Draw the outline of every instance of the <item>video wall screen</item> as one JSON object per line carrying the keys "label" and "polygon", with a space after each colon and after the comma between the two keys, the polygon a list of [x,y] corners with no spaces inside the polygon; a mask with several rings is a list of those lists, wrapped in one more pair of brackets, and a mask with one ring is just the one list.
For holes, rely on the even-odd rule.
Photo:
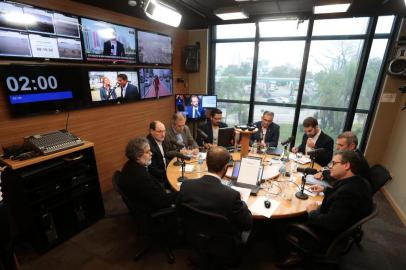
{"label": "video wall screen", "polygon": [[88,71],[89,84],[91,100],[93,102],[103,102],[125,100],[137,100],[141,97],[139,96],[138,77],[138,73],[135,71],[130,71]]}
{"label": "video wall screen", "polygon": [[172,64],[172,42],[171,37],[166,35],[149,32],[143,31],[137,31],[138,43],[138,55],[139,63],[154,64]]}
{"label": "video wall screen", "polygon": [[139,70],[140,84],[140,91],[141,99],[158,98],[160,97],[172,95],[173,91],[172,78],[172,69],[146,68],[142,68]]}
{"label": "video wall screen", "polygon": [[5,57],[22,57],[29,58],[62,59],[83,60],[79,28],[79,21],[77,17],[73,16],[68,16],[60,13],[11,2],[0,2],[0,56]]}
{"label": "video wall screen", "polygon": [[135,29],[106,22],[93,20],[85,18],[81,18],[82,27],[82,31],[84,42],[86,58],[89,61],[113,62],[130,63],[136,63],[136,44]]}

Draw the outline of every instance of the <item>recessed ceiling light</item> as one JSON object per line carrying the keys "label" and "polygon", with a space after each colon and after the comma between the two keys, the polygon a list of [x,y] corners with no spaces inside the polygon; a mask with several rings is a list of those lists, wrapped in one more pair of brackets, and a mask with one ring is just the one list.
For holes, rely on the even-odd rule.
{"label": "recessed ceiling light", "polygon": [[350,5],[350,3],[347,3],[343,4],[338,4],[324,5],[314,6],[314,14],[318,14],[333,13],[337,13],[346,12],[348,9]]}

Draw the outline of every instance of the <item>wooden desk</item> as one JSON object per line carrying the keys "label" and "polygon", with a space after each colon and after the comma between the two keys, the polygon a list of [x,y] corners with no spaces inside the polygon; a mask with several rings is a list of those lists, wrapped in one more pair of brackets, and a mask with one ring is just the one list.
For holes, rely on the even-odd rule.
{"label": "wooden desk", "polygon": [[[296,185],[287,181],[290,178],[279,176],[271,180],[267,180],[265,184],[269,186],[274,185],[269,191],[276,193],[279,191],[278,185],[283,190],[277,195],[270,195],[263,189],[259,190],[258,196],[269,196],[270,199],[279,201],[280,205],[273,214],[271,218],[285,218],[299,216],[306,212],[306,206],[310,203],[315,201],[320,203],[324,197],[320,196],[310,197],[306,200],[301,200],[295,197],[297,189]],[[180,185],[177,180],[179,176],[181,176],[180,166],[174,166],[173,164],[176,159],[175,157],[169,164],[167,168],[167,177],[171,186],[174,190],[179,191]],[[192,181],[205,175],[207,171],[207,167],[205,162],[199,166],[196,159],[193,159],[186,164],[193,164],[195,167],[193,172],[184,174],[189,180],[186,181]],[[282,197],[283,193],[288,191],[293,193],[292,200],[287,200]],[[301,181],[301,175],[295,172],[294,177],[296,184],[300,185]],[[257,197],[251,195],[248,201],[248,206],[252,205]],[[253,213],[254,219],[265,219],[264,216]],[[233,153],[233,158],[236,160],[240,159],[240,153]],[[269,162],[273,156],[267,155],[264,160]],[[321,168],[317,164],[316,169]],[[255,156],[261,156],[260,154]]]}

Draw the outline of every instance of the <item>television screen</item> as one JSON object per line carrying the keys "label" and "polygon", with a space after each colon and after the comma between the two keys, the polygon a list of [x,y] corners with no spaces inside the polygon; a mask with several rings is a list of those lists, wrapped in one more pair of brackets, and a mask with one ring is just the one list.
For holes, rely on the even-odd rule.
{"label": "television screen", "polygon": [[86,59],[90,61],[107,61],[111,62],[134,63],[136,62],[136,50],[135,29],[110,23],[83,18],[81,20],[82,26],[82,30],[86,55]]}
{"label": "television screen", "polygon": [[142,31],[137,31],[138,43],[138,58],[140,63],[153,64],[172,64],[172,41],[170,36],[154,33]]}
{"label": "television screen", "polygon": [[202,98],[202,107],[205,108],[217,108],[217,96],[215,95],[203,95]]}
{"label": "television screen", "polygon": [[165,96],[172,95],[173,91],[172,78],[172,69],[145,68],[141,68],[139,72],[140,78],[140,91],[141,99],[156,98]]}
{"label": "television screen", "polygon": [[202,95],[190,94],[192,95],[176,95],[175,100],[176,107],[176,111],[181,112],[182,112],[186,115],[187,119],[204,119],[206,118],[206,114],[205,110],[202,105]]}
{"label": "television screen", "polygon": [[[139,100],[138,75],[136,71],[126,71],[88,71],[90,93],[92,102],[115,101],[119,101],[123,99],[130,100]],[[123,81],[123,77],[128,79]]]}
{"label": "television screen", "polygon": [[14,115],[19,115],[34,114],[40,112],[62,110],[81,106],[83,101],[81,85],[76,78],[80,78],[80,69],[58,66],[16,66],[1,66],[1,81],[5,90],[6,97]]}
{"label": "television screen", "polygon": [[51,59],[65,59],[82,60],[82,52],[79,29],[79,22],[77,17],[64,15],[62,14],[21,4],[8,2],[0,2],[0,56],[9,57],[29,57]]}

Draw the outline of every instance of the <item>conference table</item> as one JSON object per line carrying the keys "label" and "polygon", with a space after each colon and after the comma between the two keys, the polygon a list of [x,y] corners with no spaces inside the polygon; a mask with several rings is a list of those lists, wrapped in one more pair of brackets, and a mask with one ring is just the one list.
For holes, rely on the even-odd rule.
{"label": "conference table", "polygon": [[[281,175],[280,173],[271,174],[271,178],[264,180],[261,184],[261,188],[256,196],[250,195],[247,201],[247,204],[250,209],[259,197],[263,200],[265,198],[273,202],[277,201],[279,205],[273,212],[271,218],[276,219],[286,218],[300,216],[306,212],[306,206],[313,202],[321,203],[323,196],[319,194],[313,194],[305,200],[298,199],[294,194],[298,191],[302,181],[302,173],[294,172],[291,177]],[[207,173],[207,166],[205,161],[201,164],[199,164],[197,157],[191,157],[193,158],[185,163],[190,169],[183,174],[188,179],[184,181],[192,181],[201,177]],[[173,190],[179,191],[181,184],[178,180],[179,176],[181,176],[181,166],[175,165],[177,159],[175,158],[168,164],[167,171],[167,178]],[[279,164],[275,156],[260,154],[250,154],[247,156],[252,156],[261,157],[263,161],[264,170],[270,165]],[[288,169],[296,163],[298,167],[310,167],[310,163],[302,165],[292,160],[290,160],[285,164]],[[264,215],[253,212],[251,208],[254,219],[267,219]],[[236,160],[241,160],[241,153],[232,153],[233,159]],[[227,175],[231,175],[230,171],[230,167],[224,179],[227,180]],[[315,163],[314,168],[319,169],[319,165]]]}

